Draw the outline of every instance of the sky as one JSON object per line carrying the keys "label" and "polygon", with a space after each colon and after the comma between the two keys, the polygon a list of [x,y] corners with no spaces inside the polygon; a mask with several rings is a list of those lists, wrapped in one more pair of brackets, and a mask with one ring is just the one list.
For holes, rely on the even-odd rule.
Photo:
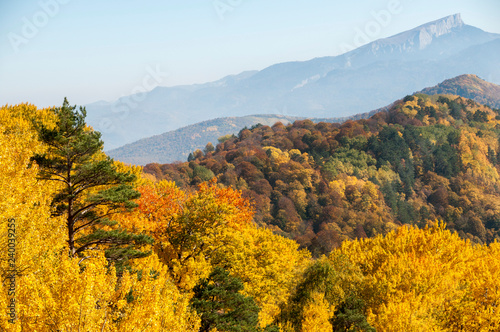
{"label": "sky", "polygon": [[291,0],[278,2],[266,0],[24,0],[0,0],[0,105],[28,102],[39,107],[60,106],[65,96],[71,104],[85,105],[100,100],[113,101],[123,96],[152,89],[156,86],[170,86],[208,82],[248,70],[259,70],[276,63],[308,60],[316,57],[339,55],[347,49],[381,38],[387,37],[449,15],[460,13],[464,22],[489,32],[500,33],[500,0],[494,0],[358,0],[354,1],[324,0]]}

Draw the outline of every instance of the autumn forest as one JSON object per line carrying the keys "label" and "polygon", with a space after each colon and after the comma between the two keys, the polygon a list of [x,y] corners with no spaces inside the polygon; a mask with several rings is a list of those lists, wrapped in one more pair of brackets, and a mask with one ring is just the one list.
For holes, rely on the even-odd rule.
{"label": "autumn forest", "polygon": [[500,329],[500,174],[500,110],[456,95],[415,94],[396,101],[388,111],[381,111],[367,119],[335,123],[302,120],[289,124],[255,125],[191,153],[187,162],[141,166],[127,165],[106,156],[100,134],[85,123],[86,111],[65,101],[61,107],[41,109],[29,104],[0,107],[0,215],[1,331],[255,331],[268,332],[363,331],[495,331]]}

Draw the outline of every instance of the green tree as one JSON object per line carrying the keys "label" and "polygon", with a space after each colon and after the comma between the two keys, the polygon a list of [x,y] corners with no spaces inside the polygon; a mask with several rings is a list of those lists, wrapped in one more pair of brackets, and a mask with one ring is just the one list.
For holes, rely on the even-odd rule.
{"label": "green tree", "polygon": [[371,151],[375,154],[378,168],[388,162],[393,166],[394,170],[398,173],[404,186],[404,191],[407,197],[411,196],[415,178],[413,160],[410,148],[403,137],[404,135],[399,130],[405,131],[401,127],[391,126],[385,126],[379,133],[377,136],[372,136],[369,143]]}
{"label": "green tree", "polygon": [[333,331],[339,331],[356,332],[358,331],[373,332],[377,331],[367,321],[364,313],[365,307],[363,301],[354,295],[350,294],[341,304],[338,310],[335,311],[335,315],[331,320]]}
{"label": "green tree", "polygon": [[151,244],[153,240],[149,236],[129,233],[116,226],[118,222],[108,219],[114,214],[135,208],[137,204],[130,200],[138,198],[141,194],[131,186],[137,177],[131,173],[119,172],[112,159],[104,155],[101,134],[85,125],[86,109],[81,107],[76,111],[76,106],[70,106],[65,97],[62,107],[51,109],[56,116],[56,125],[52,128],[40,123],[34,124],[40,140],[48,147],[46,153],[33,155],[31,159],[39,165],[39,179],[61,182],[61,187],[52,200],[53,216],[64,216],[67,228],[69,252],[71,256],[81,256],[82,260],[88,257],[83,252],[91,250],[104,250],[109,262],[114,262],[119,271],[130,258],[146,257],[150,253],[135,249],[138,245]]}
{"label": "green tree", "polygon": [[280,319],[282,323],[288,322],[292,325],[295,331],[302,331],[302,323],[304,316],[304,310],[313,297],[313,293],[320,293],[324,295],[325,301],[337,308],[335,315],[330,321],[334,331],[375,331],[366,321],[365,308],[359,296],[359,290],[362,285],[363,276],[361,270],[350,261],[348,257],[337,252],[336,254],[332,254],[329,259],[320,259],[306,269],[302,278],[299,282],[287,305],[283,308]]}
{"label": "green tree", "polygon": [[226,134],[228,135],[221,136],[218,138],[218,142],[221,143],[223,143],[231,139],[237,137],[233,134]]}
{"label": "green tree", "polygon": [[215,177],[214,173],[209,169],[203,166],[198,165],[197,164],[193,170],[193,178],[199,177],[199,182],[208,181]]}
{"label": "green tree", "polygon": [[211,274],[194,287],[194,295],[189,304],[197,311],[201,318],[201,326],[200,331],[205,332],[216,328],[221,331],[232,331],[236,332],[253,331],[259,331],[257,326],[259,309],[252,297],[248,297],[238,293],[243,289],[243,285],[239,278],[231,277],[227,271],[220,267],[215,267]]}

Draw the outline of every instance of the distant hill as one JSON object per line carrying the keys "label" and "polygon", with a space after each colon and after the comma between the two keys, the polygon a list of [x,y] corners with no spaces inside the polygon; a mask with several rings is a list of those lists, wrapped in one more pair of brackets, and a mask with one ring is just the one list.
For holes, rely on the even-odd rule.
{"label": "distant hill", "polygon": [[[300,117],[270,114],[272,115],[253,115],[241,117],[231,117],[219,118],[198,123],[191,125],[172,131],[146,138],[137,141],[106,152],[109,156],[126,163],[139,165],[143,165],[154,162],[161,163],[168,163],[176,161],[186,161],[190,153],[198,149],[202,150],[209,142],[216,146],[220,137],[237,133],[245,127],[250,128],[259,124],[271,126],[278,122],[285,124],[292,123],[297,120],[305,119]],[[350,120],[366,119],[378,112],[387,110],[391,105],[376,110],[347,117],[333,118],[311,118],[310,120],[316,123],[320,122],[337,123],[341,123]]]}
{"label": "distant hill", "polygon": [[105,152],[110,156],[123,162],[140,165],[144,165],[148,163],[155,162],[164,163],[178,161],[186,161],[189,154],[197,149],[203,149],[210,142],[216,147],[219,137],[227,135],[236,134],[244,127],[251,127],[259,123],[265,125],[272,125],[277,122],[281,122],[286,124],[302,118],[292,116],[274,115],[251,115],[253,116],[219,118],[198,123],[191,125],[172,131],[139,140],[130,144]]}
{"label": "distant hill", "polygon": [[477,75],[500,85],[500,35],[487,32],[464,23],[458,13],[420,26],[391,37],[377,40],[338,56],[327,56],[304,61],[289,62],[276,64],[259,71],[251,71],[225,77],[217,81],[203,84],[168,87],[158,87],[147,93],[123,97],[112,103],[100,102],[86,105],[88,113],[87,122],[102,133],[106,151],[143,138],[173,130],[198,122],[216,118],[257,114],[283,114],[291,116],[314,118],[338,118],[366,112],[389,104],[401,96],[408,95],[425,87],[432,86],[448,78],[467,73]]}
{"label": "distant hill", "polygon": [[463,97],[472,99],[477,102],[483,104],[496,108],[500,108],[500,86],[485,81],[474,75],[467,74],[465,75],[461,75],[451,79],[449,79],[433,87],[425,88],[419,92],[422,93],[431,95],[438,94],[447,94],[458,95]]}
{"label": "distant hill", "polygon": [[[245,127],[252,127],[259,123],[270,126],[279,121],[285,124],[304,118],[290,116],[270,115],[252,115],[254,116],[220,118],[202,122],[160,135],[152,136],[107,152],[112,157],[127,163],[143,165],[154,162],[165,163],[176,161],[186,161],[189,154],[197,149],[203,149],[209,141],[215,146],[219,137],[230,134],[236,134]],[[462,75],[447,80],[433,87],[427,88],[417,93],[434,94],[449,94],[462,96],[490,106],[496,108],[500,108],[500,86],[485,81],[474,75]],[[309,118],[314,122],[342,123],[348,120],[355,120],[366,119],[378,112],[390,109],[391,105],[368,112],[345,117],[333,118]]]}

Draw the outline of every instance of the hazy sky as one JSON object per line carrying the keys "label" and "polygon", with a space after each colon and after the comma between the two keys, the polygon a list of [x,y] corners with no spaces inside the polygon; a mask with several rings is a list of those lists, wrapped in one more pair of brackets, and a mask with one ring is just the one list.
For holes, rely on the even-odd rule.
{"label": "hazy sky", "polygon": [[207,82],[247,70],[261,69],[276,63],[340,54],[347,45],[359,46],[360,42],[373,41],[455,13],[461,13],[464,22],[490,32],[500,33],[500,0],[423,0],[357,0],[353,1],[323,0],[291,0],[278,2],[266,0],[71,0],[0,0],[0,105],[29,102],[39,106],[60,105],[66,95],[71,104],[85,104],[100,100],[111,101],[123,96],[159,85],[166,86]]}

